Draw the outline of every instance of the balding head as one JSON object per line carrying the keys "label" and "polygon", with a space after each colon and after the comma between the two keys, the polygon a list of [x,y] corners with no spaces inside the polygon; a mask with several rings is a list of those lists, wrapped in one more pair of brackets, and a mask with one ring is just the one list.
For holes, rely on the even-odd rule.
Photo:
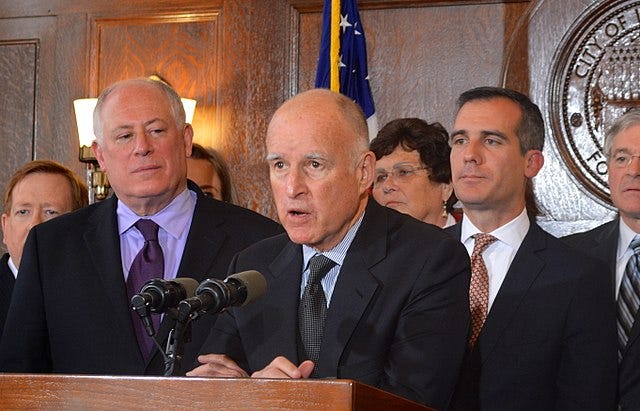
{"label": "balding head", "polygon": [[[348,144],[353,150],[351,154],[354,161],[358,160],[361,154],[368,150],[368,130],[366,120],[360,106],[344,95],[325,89],[313,89],[297,95],[283,103],[273,116],[271,122],[277,121],[281,118],[305,118],[319,126],[333,124],[340,127],[343,131],[340,135],[342,141],[337,141],[338,144]],[[269,139],[269,131],[266,138]]]}
{"label": "balding head", "polygon": [[366,122],[360,108],[353,102],[342,95],[326,90],[318,89],[302,93],[285,102],[275,113],[269,125],[266,141],[270,171],[270,179],[279,218],[292,241],[299,244],[305,244],[320,251],[326,251],[336,246],[344,237],[349,229],[362,215],[367,204],[368,190],[372,183],[375,158],[368,148],[368,138]]}

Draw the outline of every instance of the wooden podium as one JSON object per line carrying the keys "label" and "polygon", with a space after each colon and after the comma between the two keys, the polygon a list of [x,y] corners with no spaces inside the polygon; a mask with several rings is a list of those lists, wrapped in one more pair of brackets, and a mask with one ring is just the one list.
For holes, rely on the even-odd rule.
{"label": "wooden podium", "polygon": [[107,410],[124,409],[183,410],[214,409],[248,410],[430,410],[428,408],[386,392],[352,380],[299,380],[277,379],[222,379],[171,377],[142,377],[21,374],[0,374],[0,409],[77,410]]}

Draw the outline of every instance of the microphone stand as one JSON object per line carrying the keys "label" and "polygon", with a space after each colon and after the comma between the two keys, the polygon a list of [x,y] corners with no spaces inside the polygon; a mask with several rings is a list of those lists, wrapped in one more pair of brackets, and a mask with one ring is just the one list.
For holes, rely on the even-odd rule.
{"label": "microphone stand", "polygon": [[191,340],[192,321],[199,317],[199,313],[194,311],[191,305],[182,301],[179,305],[174,328],[169,333],[164,357],[165,361],[165,365],[164,376],[171,376],[182,375],[181,362],[184,355],[184,348],[185,342]]}
{"label": "microphone stand", "polygon": [[179,376],[183,375],[181,367],[181,364],[184,353],[185,340],[191,339],[189,338],[184,338],[190,336],[191,332],[191,323],[189,320],[185,325],[181,326],[177,325],[170,331],[168,336],[164,358],[165,360],[165,365],[164,376]]}

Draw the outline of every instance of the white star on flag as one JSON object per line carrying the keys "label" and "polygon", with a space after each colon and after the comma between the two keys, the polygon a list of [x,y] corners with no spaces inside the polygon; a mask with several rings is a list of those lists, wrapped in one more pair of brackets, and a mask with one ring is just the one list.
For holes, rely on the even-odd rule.
{"label": "white star on flag", "polygon": [[369,75],[367,67],[367,59],[365,33],[359,14],[356,0],[324,0],[321,41],[316,75],[315,86],[321,88],[327,88],[350,97],[360,105],[367,120],[370,140],[376,136],[378,129],[374,103],[369,82]]}
{"label": "white star on flag", "polygon": [[352,25],[352,24],[348,22],[348,14],[344,15],[340,15],[340,26],[342,29],[343,34],[345,32],[347,27],[351,27]]}

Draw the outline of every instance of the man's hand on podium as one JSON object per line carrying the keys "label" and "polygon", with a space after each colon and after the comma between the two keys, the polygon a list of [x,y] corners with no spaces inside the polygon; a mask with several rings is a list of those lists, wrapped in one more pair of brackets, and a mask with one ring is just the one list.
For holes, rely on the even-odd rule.
{"label": "man's hand on podium", "polygon": [[[198,361],[203,364],[186,373],[186,376],[209,377],[244,378],[249,377],[248,373],[244,370],[233,360],[227,356],[222,354],[209,354],[199,356]],[[314,367],[314,363],[309,360],[303,361],[298,367],[285,357],[279,356],[263,369],[255,372],[250,376],[254,378],[292,378],[297,379],[309,377]]]}
{"label": "man's hand on podium", "polygon": [[198,361],[203,364],[186,373],[186,376],[213,377],[242,378],[250,377],[242,368],[238,366],[236,362],[227,356],[222,354],[209,354],[198,356]]}
{"label": "man's hand on podium", "polygon": [[252,374],[252,378],[292,378],[297,379],[304,378],[308,378],[313,370],[315,364],[310,360],[304,360],[298,367],[283,356],[277,356],[271,363],[261,370],[257,371]]}

